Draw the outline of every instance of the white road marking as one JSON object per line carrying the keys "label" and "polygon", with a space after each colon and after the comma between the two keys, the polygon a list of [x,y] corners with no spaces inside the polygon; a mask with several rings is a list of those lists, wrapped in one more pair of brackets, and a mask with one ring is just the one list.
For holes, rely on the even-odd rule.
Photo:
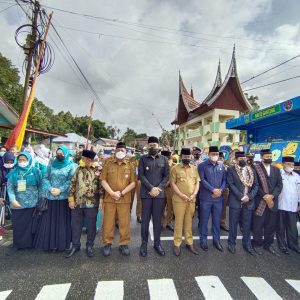
{"label": "white road marking", "polygon": [[174,283],[172,279],[157,279],[155,280],[148,280],[148,285],[149,289],[150,297],[151,300],[177,300],[179,299],[177,293]]}
{"label": "white road marking", "polygon": [[268,299],[277,300],[282,300],[282,299],[277,293],[265,280],[265,279],[258,277],[241,277],[241,278],[255,296],[258,300],[270,300]]}
{"label": "white road marking", "polygon": [[196,281],[202,292],[206,300],[218,300],[220,299],[225,300],[232,300],[231,296],[230,295],[225,287],[219,278],[220,277],[214,276],[198,276],[200,277],[195,277]]}
{"label": "white road marking", "polygon": [[294,280],[286,279],[286,282],[290,284],[299,294],[300,292],[300,280]]}
{"label": "white road marking", "polygon": [[109,299],[118,300],[122,300],[124,296],[124,282],[122,281],[99,281],[97,285],[94,300],[111,300]]}
{"label": "white road marking", "polygon": [[13,290],[6,290],[8,291],[4,291],[0,292],[0,300],[4,300],[9,296],[12,291]]}
{"label": "white road marking", "polygon": [[[172,237],[161,237],[161,241],[170,241],[174,240],[174,239],[173,235]],[[223,240],[227,240],[228,238],[228,236],[220,236],[220,239]],[[193,240],[198,240],[200,239],[199,236],[193,236]],[[213,240],[213,236],[208,236],[207,239],[209,240]],[[237,240],[240,240],[244,237],[240,236],[237,236]],[[181,238],[184,240],[184,237]]]}
{"label": "white road marking", "polygon": [[36,300],[64,300],[66,297],[68,293],[71,286],[71,283],[66,283],[68,284],[63,284],[49,285],[43,286],[43,287],[40,292],[36,298]]}
{"label": "white road marking", "polygon": [[149,230],[150,236],[152,241],[154,241],[153,225],[152,219],[151,218],[149,225]]}

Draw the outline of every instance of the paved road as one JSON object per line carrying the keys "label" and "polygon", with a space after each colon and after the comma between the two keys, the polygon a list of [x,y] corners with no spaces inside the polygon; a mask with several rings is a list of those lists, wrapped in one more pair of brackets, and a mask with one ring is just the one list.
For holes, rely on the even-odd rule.
{"label": "paved road", "polygon": [[[75,256],[69,259],[63,258],[62,253],[50,253],[24,250],[9,258],[4,255],[7,245],[0,248],[0,299],[51,299],[55,300],[66,299],[161,299],[249,299],[300,299],[300,255],[293,253],[289,256],[275,257],[266,252],[263,256],[257,256],[253,257],[244,252],[241,246],[241,241],[238,241],[237,253],[233,255],[227,251],[220,253],[210,245],[210,250],[206,253],[202,251],[199,256],[195,256],[183,248],[181,258],[174,257],[172,253],[172,235],[170,231],[164,230],[162,244],[167,253],[166,257],[159,257],[150,246],[148,258],[139,257],[140,235],[140,226],[132,216],[132,225],[131,257],[122,257],[118,251],[118,246],[114,245],[112,256],[105,259],[100,253],[100,234],[97,238],[97,254],[93,259],[87,258],[83,250]],[[195,219],[194,226],[194,235],[197,236],[197,223]],[[227,245],[224,239],[223,246]]]}

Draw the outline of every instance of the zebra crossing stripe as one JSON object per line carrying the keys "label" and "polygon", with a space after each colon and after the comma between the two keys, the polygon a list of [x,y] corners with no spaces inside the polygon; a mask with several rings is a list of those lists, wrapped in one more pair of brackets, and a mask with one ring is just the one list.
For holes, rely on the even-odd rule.
{"label": "zebra crossing stripe", "polygon": [[220,300],[218,299],[227,300],[233,300],[225,287],[217,276],[198,276],[200,277],[195,277],[196,281],[204,296],[206,300]]}
{"label": "zebra crossing stripe", "polygon": [[63,284],[49,285],[43,286],[43,287],[36,298],[36,300],[64,300],[66,297],[68,293],[71,286],[71,283],[66,283],[68,284]]}
{"label": "zebra crossing stripe", "polygon": [[100,281],[102,282],[98,282],[96,289],[94,300],[108,300],[112,299],[117,300],[122,300],[124,296],[124,282],[122,281]]}
{"label": "zebra crossing stripe", "polygon": [[12,291],[13,290],[6,290],[8,291],[4,291],[0,292],[0,300],[4,300],[9,296]]}
{"label": "zebra crossing stripe", "polygon": [[286,279],[286,282],[290,284],[299,294],[300,292],[300,280],[294,280]]}
{"label": "zebra crossing stripe", "polygon": [[282,300],[282,299],[277,293],[263,278],[259,277],[241,277],[241,278],[258,300],[266,300],[270,299],[275,300]]}
{"label": "zebra crossing stripe", "polygon": [[151,300],[162,300],[160,299],[169,300],[177,300],[179,299],[177,293],[174,283],[172,279],[159,279],[155,280],[148,280],[148,285],[149,289],[150,297]]}

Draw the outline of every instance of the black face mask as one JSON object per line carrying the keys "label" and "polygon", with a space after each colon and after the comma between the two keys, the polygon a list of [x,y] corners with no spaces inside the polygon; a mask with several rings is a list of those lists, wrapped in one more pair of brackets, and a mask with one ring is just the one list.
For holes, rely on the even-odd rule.
{"label": "black face mask", "polygon": [[200,158],[200,154],[195,154],[194,157],[195,159],[199,159]]}
{"label": "black face mask", "polygon": [[250,166],[251,165],[253,164],[253,159],[248,159],[247,162]]}
{"label": "black face mask", "polygon": [[182,163],[185,165],[189,165],[191,160],[189,159],[182,159]]}
{"label": "black face mask", "polygon": [[159,149],[154,147],[151,147],[149,150],[149,154],[152,156],[154,156],[158,154],[159,153]]}
{"label": "black face mask", "polygon": [[64,157],[66,156],[60,154],[56,155],[56,158],[60,161],[62,161],[66,158]]}
{"label": "black face mask", "polygon": [[271,164],[272,163],[272,159],[265,159],[262,161],[266,164]]}
{"label": "black face mask", "polygon": [[240,168],[241,167],[245,167],[246,165],[246,161],[244,160],[240,160],[239,163]]}

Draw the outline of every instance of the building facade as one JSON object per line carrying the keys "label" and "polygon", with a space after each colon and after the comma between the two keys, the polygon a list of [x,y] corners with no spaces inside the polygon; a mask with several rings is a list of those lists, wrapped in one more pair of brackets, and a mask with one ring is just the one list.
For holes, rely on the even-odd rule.
{"label": "building facade", "polygon": [[239,130],[231,130],[226,128],[226,122],[250,111],[252,107],[245,96],[242,91],[237,72],[235,52],[234,48],[230,66],[224,81],[222,79],[220,61],[219,63],[216,77],[214,85],[210,93],[202,102],[198,101],[194,98],[193,90],[189,93],[184,84],[181,76],[179,73],[179,99],[176,117],[172,124],[176,126],[176,136],[175,149],[179,149],[184,146],[191,147],[196,146],[203,148],[210,146],[215,146],[228,145],[239,142]]}

